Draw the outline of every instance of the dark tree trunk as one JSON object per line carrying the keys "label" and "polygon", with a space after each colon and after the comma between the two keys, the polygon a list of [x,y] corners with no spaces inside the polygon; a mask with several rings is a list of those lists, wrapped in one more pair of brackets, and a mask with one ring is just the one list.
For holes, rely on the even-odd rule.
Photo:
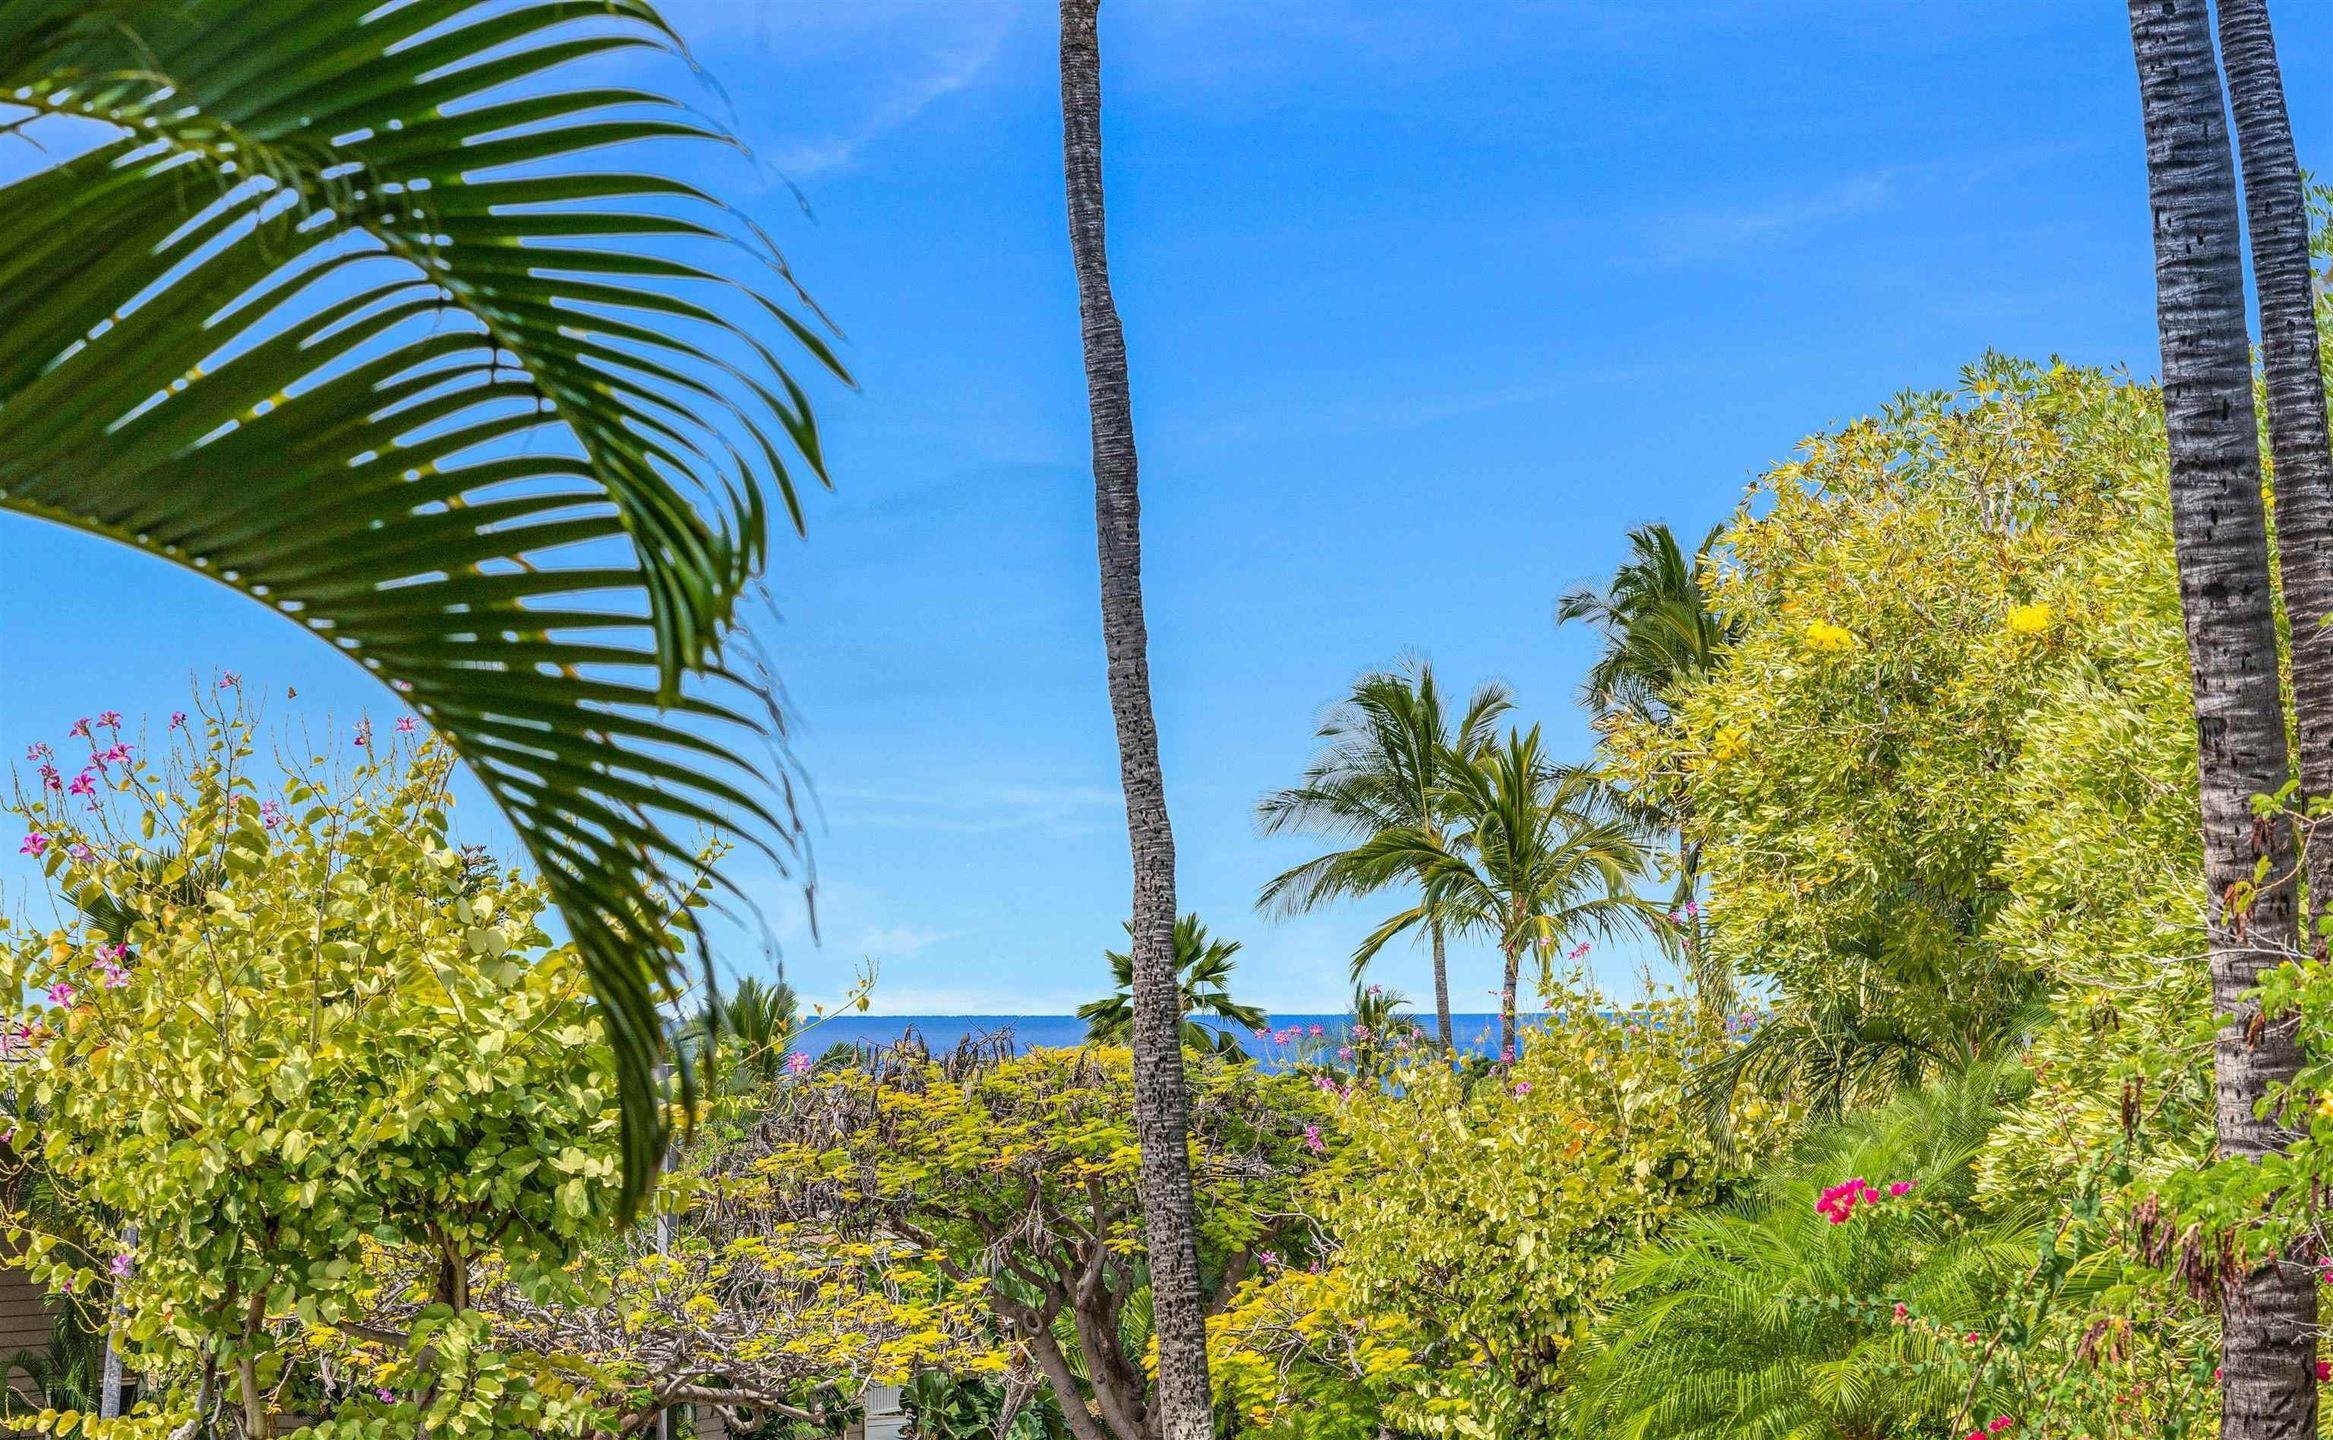
{"label": "dark tree trunk", "polygon": [[1149,684],[1141,576],[1138,477],[1123,333],[1108,281],[1102,166],[1100,65],[1096,20],[1099,0],[1062,0],[1060,19],[1065,184],[1091,416],[1103,630],[1132,857],[1132,1037],[1141,1194],[1158,1350],[1158,1402],[1153,1423],[1162,1440],[1211,1440],[1213,1430],[1193,1189],[1187,1151],[1189,1104],[1183,1069],[1173,931],[1175,919],[1175,854],[1165,797]]}
{"label": "dark tree trunk", "polygon": [[[2199,741],[2201,816],[2210,911],[2211,989],[2220,1027],[2214,1051],[2219,1150],[2229,1157],[2256,1158],[2286,1146],[2292,1133],[2276,1116],[2257,1118],[2255,1108],[2270,1088],[2294,1076],[2300,1059],[2290,1022],[2262,1027],[2244,996],[2263,971],[2291,958],[2296,942],[2289,828],[2253,818],[2252,798],[2281,789],[2288,773],[2240,253],[2238,203],[2206,0],[2128,0],[2144,115],[2174,533]],[[2223,1299],[2222,1440],[2313,1440],[2317,1430],[2313,1372],[2316,1280],[2303,1265],[2275,1263],[2227,1280]],[[2248,903],[2243,899],[2263,858],[2272,878]]]}
{"label": "dark tree trunk", "polygon": [[1445,1055],[1455,1052],[1454,1032],[1447,973],[1445,934],[1440,920],[1430,922],[1432,968],[1439,1042]]}
{"label": "dark tree trunk", "polygon": [[[2333,796],[2333,627],[2333,461],[2311,271],[2307,206],[2265,0],[2219,0],[2219,33],[2242,168],[2265,370],[2282,587],[2290,622],[2293,695],[2297,714],[2301,802]],[[2314,843],[2303,849],[2307,895],[2301,933],[2310,952],[2323,956],[2327,945],[2313,919],[2333,908],[2333,825],[2321,825]]]}
{"label": "dark tree trunk", "polygon": [[1519,984],[1520,948],[1505,947],[1501,990],[1499,999],[1501,1044],[1500,1061],[1511,1064],[1518,1056],[1517,995]]}

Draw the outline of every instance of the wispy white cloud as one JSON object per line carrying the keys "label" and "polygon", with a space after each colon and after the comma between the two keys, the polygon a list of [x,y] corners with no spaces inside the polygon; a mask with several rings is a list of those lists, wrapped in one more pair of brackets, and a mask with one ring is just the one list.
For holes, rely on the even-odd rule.
{"label": "wispy white cloud", "polygon": [[925,65],[887,82],[848,127],[771,153],[768,160],[781,174],[796,180],[851,166],[869,146],[913,124],[935,104],[970,87],[995,62],[1008,28],[1009,12],[1000,8],[988,11],[986,24],[936,50]]}
{"label": "wispy white cloud", "polygon": [[1116,788],[1088,784],[1014,781],[956,780],[936,787],[912,788],[842,785],[822,788],[831,824],[838,830],[853,827],[917,830],[952,833],[985,833],[1014,830],[1034,830],[1056,835],[1086,834],[1105,824],[1124,800]]}
{"label": "wispy white cloud", "polygon": [[1775,197],[1747,205],[1721,206],[1662,215],[1645,227],[1656,258],[1672,264],[1695,261],[1783,243],[1833,222],[1881,210],[1895,197],[1898,177],[1892,169],[1848,176],[1826,187],[1800,194]]}

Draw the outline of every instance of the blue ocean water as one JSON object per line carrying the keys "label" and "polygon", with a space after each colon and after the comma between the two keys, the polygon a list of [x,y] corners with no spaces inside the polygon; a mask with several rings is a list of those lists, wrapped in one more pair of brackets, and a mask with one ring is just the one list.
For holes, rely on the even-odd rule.
{"label": "blue ocean water", "polygon": [[[850,1013],[812,1021],[793,1047],[814,1057],[837,1043],[888,1046],[912,1032],[934,1051],[950,1049],[963,1039],[1009,1035],[1017,1048],[1076,1046],[1085,1040],[1086,1023],[1073,1015],[866,1015]],[[1291,1014],[1271,1016],[1271,1037],[1240,1036],[1243,1049],[1264,1064],[1289,1060],[1334,1044],[1352,1020],[1347,1014]],[[1488,1055],[1497,1048],[1498,1017],[1493,1013],[1453,1013],[1454,1038],[1462,1050]],[[1434,1021],[1431,1012],[1410,1014],[1431,1035]],[[1545,1017],[1528,1014],[1519,1018],[1528,1026]]]}

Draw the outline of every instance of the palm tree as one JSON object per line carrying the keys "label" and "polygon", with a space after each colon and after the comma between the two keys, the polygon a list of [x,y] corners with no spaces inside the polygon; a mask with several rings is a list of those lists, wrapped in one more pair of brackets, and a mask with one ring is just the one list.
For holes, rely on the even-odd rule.
{"label": "palm tree", "polygon": [[[2251,801],[2285,786],[2288,764],[2245,309],[2238,200],[2206,0],[2129,0],[2129,18],[2140,84],[2154,240],[2173,530],[2200,745],[2199,768],[2213,1007],[2222,1022],[2214,1049],[2218,1145],[2223,1156],[2256,1160],[2285,1150],[2294,1133],[2278,1113],[2261,1114],[2262,1102],[2294,1078],[2302,1062],[2291,1018],[2265,1023],[2250,995],[2262,974],[2297,954],[2289,829],[2277,816],[2255,817]],[[2222,1434],[2229,1440],[2315,1435],[2317,1415],[2313,1359],[2318,1287],[2307,1267],[2278,1259],[2228,1281],[2223,1292]]]}
{"label": "palm tree", "polygon": [[1738,629],[1712,610],[1707,599],[1708,557],[1725,527],[1713,526],[1689,558],[1667,525],[1654,522],[1628,531],[1630,554],[1603,591],[1581,587],[1565,594],[1557,604],[1557,623],[1585,622],[1598,632],[1605,646],[1582,684],[1583,701],[1600,717],[1624,715],[1666,722],[1669,697],[1677,686],[1713,668]]}
{"label": "palm tree", "polygon": [[[1393,1056],[1405,1053],[1412,1044],[1423,1039],[1423,1031],[1406,1011],[1408,996],[1376,984],[1364,985],[1356,978],[1347,1033],[1355,1073],[1374,1080],[1384,1072]],[[1447,1054],[1451,1047],[1445,1042],[1443,1049]]]}
{"label": "palm tree", "polygon": [[[2297,714],[2299,805],[2304,813],[2312,801],[2333,799],[2333,459],[2311,257],[2307,195],[2297,159],[2266,0],[2218,0],[2219,34],[2239,150],[2261,327],[2282,589],[2289,616],[2292,696]],[[2300,929],[2315,954],[2326,955],[2326,942],[2312,920],[2333,911],[2333,832],[2304,848],[2307,908]]]}
{"label": "palm tree", "polygon": [[1139,485],[1123,329],[1110,288],[1103,186],[1098,0],[1061,0],[1060,51],[1065,187],[1090,413],[1102,619],[1108,685],[1120,758],[1133,877],[1130,931],[1131,1040],[1140,1162],[1139,1181],[1157,1346],[1159,1440],[1210,1440],[1213,1430],[1195,1203],[1188,1155],[1189,1099],[1183,1066],[1173,933],[1176,919],[1175,858],[1149,684],[1141,577]]}
{"label": "palm tree", "polygon": [[[1495,683],[1477,688],[1454,728],[1450,723],[1431,666],[1420,661],[1407,673],[1374,673],[1356,682],[1348,698],[1331,712],[1316,735],[1327,744],[1307,769],[1301,785],[1269,794],[1258,806],[1260,826],[1266,835],[1296,832],[1337,836],[1360,842],[1391,829],[1406,828],[1440,838],[1450,823],[1448,778],[1492,746],[1494,721],[1512,705],[1508,689]],[[1362,895],[1419,877],[1356,864],[1354,847],[1318,856],[1275,877],[1262,888],[1258,907],[1286,914],[1309,910],[1332,899]],[[1446,1052],[1454,1047],[1446,958],[1447,924],[1438,912],[1425,920],[1431,951],[1439,1041]],[[1355,979],[1364,966],[1356,957]]]}
{"label": "palm tree", "polygon": [[[1690,558],[1683,552],[1668,525],[1655,523],[1628,531],[1630,554],[1603,591],[1585,588],[1566,593],[1557,604],[1557,623],[1585,622],[1598,633],[1604,646],[1582,685],[1582,698],[1604,730],[1627,718],[1659,726],[1668,722],[1671,702],[1680,687],[1714,669],[1740,628],[1715,612],[1708,601],[1709,557],[1724,527],[1712,527]],[[1648,811],[1646,818],[1675,832],[1673,910],[1679,919],[1696,993],[1707,1004],[1721,1010],[1731,1007],[1731,978],[1709,953],[1699,911],[1700,844],[1692,836],[1683,796],[1675,794],[1655,799],[1632,792],[1625,798]]]}
{"label": "palm tree", "polygon": [[1355,868],[1417,876],[1422,894],[1418,904],[1388,919],[1364,940],[1355,962],[1362,965],[1398,934],[1439,917],[1457,929],[1487,934],[1497,942],[1504,960],[1500,1002],[1502,1059],[1512,1060],[1517,1043],[1516,1002],[1522,957],[1527,951],[1537,958],[1542,985],[1550,981],[1562,942],[1584,935],[1606,938],[1630,932],[1667,938],[1666,914],[1632,889],[1648,866],[1639,828],[1614,811],[1606,786],[1591,772],[1549,763],[1536,725],[1453,772],[1448,782],[1455,825],[1446,834],[1420,827],[1389,827],[1354,850]]}
{"label": "palm tree", "polygon": [[756,977],[744,977],[725,995],[717,991],[711,995],[704,1010],[690,1020],[681,1037],[682,1053],[695,1056],[700,1064],[712,1064],[724,1046],[733,1050],[739,1079],[766,1084],[775,1080],[784,1069],[787,1048],[795,1032],[799,1007],[795,992],[783,978],[767,984]]}
{"label": "palm tree", "polygon": [[[1174,937],[1181,1044],[1240,1060],[1246,1055],[1236,1036],[1265,1027],[1268,1018],[1262,1009],[1235,1001],[1227,983],[1241,942],[1210,937],[1195,913],[1177,920]],[[1130,952],[1105,951],[1116,988],[1110,996],[1080,1006],[1076,1014],[1088,1023],[1088,1039],[1096,1044],[1127,1044],[1133,1030],[1133,962]],[[1213,1028],[1192,1017],[1210,1014],[1230,1029]]]}
{"label": "palm tree", "polygon": [[[605,161],[611,144],[721,140],[665,94],[572,79],[569,60],[678,43],[646,0],[448,0],[444,3],[0,0],[0,125],[30,141],[36,168],[0,189],[0,508],[114,539],[221,581],[315,632],[433,722],[513,823],[587,962],[620,1064],[627,1202],[638,1199],[664,1149],[653,1069],[662,1039],[657,1003],[685,942],[666,925],[660,872],[692,863],[668,821],[743,830],[779,862],[800,842],[786,768],[759,774],[738,740],[783,732],[769,689],[723,650],[764,559],[773,503],[800,525],[796,479],[824,475],[817,432],[782,348],[840,375],[806,302],[788,303],[784,264],[752,227],[693,186]],[[703,256],[758,254],[753,271]]]}

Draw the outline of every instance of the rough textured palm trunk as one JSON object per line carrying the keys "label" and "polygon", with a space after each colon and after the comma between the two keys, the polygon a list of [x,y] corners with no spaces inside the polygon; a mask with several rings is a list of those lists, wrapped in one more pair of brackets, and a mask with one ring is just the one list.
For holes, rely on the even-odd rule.
{"label": "rough textured palm trunk", "polygon": [[[2282,582],[2292,641],[2292,689],[2297,713],[2302,801],[2333,796],[2333,627],[2333,461],[2312,284],[2306,199],[2265,0],[2219,0],[2219,34],[2240,155],[2261,328]],[[2301,933],[2312,952],[2323,955],[2326,943],[2310,919],[2333,908],[2333,825],[2324,825],[2304,854],[2308,895]]]}
{"label": "rough textured palm trunk", "polygon": [[1441,922],[1437,920],[1431,923],[1431,956],[1439,1041],[1445,1055],[1455,1052],[1454,1032],[1448,985],[1445,936]]}
{"label": "rough textured palm trunk", "polygon": [[1163,1440],[1211,1440],[1212,1422],[1194,1200],[1187,1148],[1189,1104],[1183,1069],[1174,953],[1175,859],[1150,694],[1141,577],[1138,477],[1123,334],[1108,279],[1102,169],[1097,0],[1062,0],[1060,18],[1065,183],[1091,416],[1102,612],[1109,688],[1118,742],[1133,867],[1131,958],[1136,1120],[1141,1153],[1139,1178],[1158,1352],[1158,1402],[1152,1423]]}
{"label": "rough textured palm trunk", "polygon": [[1517,995],[1519,984],[1520,947],[1505,948],[1500,1005],[1501,1061],[1511,1063],[1518,1057]]}
{"label": "rough textured palm trunk", "polygon": [[[2205,0],[2128,0],[2145,126],[2174,530],[2199,742],[2201,811],[2210,915],[2211,987],[2215,1012],[2224,1019],[2215,1044],[2217,1131],[2222,1154],[2253,1159],[2286,1145],[2291,1131],[2254,1111],[2269,1088],[2297,1072],[2299,1056],[2289,1023],[2263,1027],[2243,996],[2263,970],[2289,959],[2296,941],[2293,901],[2287,828],[2253,819],[2252,797],[2281,789],[2288,770],[2243,291],[2238,201]],[[2317,1285],[2305,1266],[2279,1262],[2227,1280],[2223,1297],[2222,1440],[2310,1440],[2317,1434],[2313,1359]],[[2239,903],[2261,859],[2267,859],[2272,881],[2247,906]]]}

